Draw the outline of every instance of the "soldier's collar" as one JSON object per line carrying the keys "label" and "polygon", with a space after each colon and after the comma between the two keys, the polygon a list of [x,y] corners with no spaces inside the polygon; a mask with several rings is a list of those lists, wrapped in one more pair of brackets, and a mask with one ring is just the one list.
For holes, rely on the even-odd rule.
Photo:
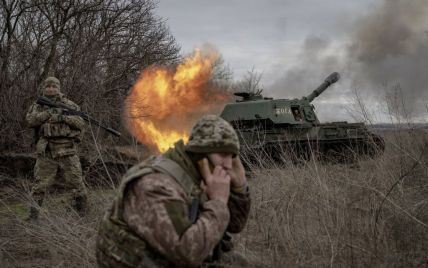
{"label": "soldier's collar", "polygon": [[199,183],[200,182],[202,178],[199,171],[197,169],[195,165],[188,155],[185,150],[185,146],[183,140],[179,140],[174,144],[174,148],[170,148],[165,154],[164,152],[164,157],[168,158],[174,161],[180,165],[195,181],[195,183]]}

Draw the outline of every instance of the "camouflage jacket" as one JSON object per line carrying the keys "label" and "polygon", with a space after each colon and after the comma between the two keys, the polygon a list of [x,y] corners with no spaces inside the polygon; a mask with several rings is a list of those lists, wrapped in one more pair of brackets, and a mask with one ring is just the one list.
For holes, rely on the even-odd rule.
{"label": "camouflage jacket", "polygon": [[[40,155],[44,155],[48,148],[53,158],[57,157],[74,154],[77,152],[75,143],[80,141],[84,125],[84,121],[80,116],[65,115],[59,114],[57,109],[51,108],[34,103],[33,103],[27,112],[26,119],[30,127],[35,129],[37,138],[36,143],[37,153]],[[59,94],[54,100],[55,102],[64,104],[73,109],[78,111],[81,109],[78,105],[64,97],[63,94]]]}
{"label": "camouflage jacket", "polygon": [[[200,265],[212,255],[214,249],[220,242],[226,231],[234,233],[240,232],[244,228],[250,209],[250,200],[249,193],[241,194],[232,192],[227,205],[217,200],[208,200],[199,187],[201,178],[198,172],[184,151],[184,146],[183,142],[177,142],[174,150],[170,150],[163,157],[171,159],[182,167],[193,180],[191,195],[180,181],[163,172],[150,172],[133,180],[128,180],[128,185],[122,188],[124,192],[123,197],[123,210],[119,220],[115,217],[116,209],[109,213],[110,219],[120,223],[124,227],[122,233],[130,233],[142,242],[146,251],[145,256],[150,256],[156,263],[155,267],[196,267]],[[197,195],[200,201],[196,221],[192,223],[189,216],[191,205]],[[125,247],[125,242],[120,245],[110,245],[110,248]],[[115,265],[99,265],[103,267],[122,267],[116,263]],[[132,252],[128,248],[122,251]],[[115,255],[124,255],[117,251]],[[126,241],[134,241],[135,239],[128,239]]]}

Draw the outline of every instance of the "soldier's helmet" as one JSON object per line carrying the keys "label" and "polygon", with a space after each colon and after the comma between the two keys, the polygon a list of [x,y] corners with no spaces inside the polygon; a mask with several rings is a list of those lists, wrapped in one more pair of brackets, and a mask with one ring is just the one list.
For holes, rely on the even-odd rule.
{"label": "soldier's helmet", "polygon": [[240,147],[238,137],[232,126],[226,121],[220,117],[215,115],[206,115],[197,121],[190,134],[189,140],[186,146],[186,151],[196,153],[230,153],[238,156]]}
{"label": "soldier's helmet", "polygon": [[43,85],[43,87],[47,87],[49,85],[56,85],[59,89],[60,87],[60,83],[59,79],[58,79],[55,77],[47,77],[44,82]]}

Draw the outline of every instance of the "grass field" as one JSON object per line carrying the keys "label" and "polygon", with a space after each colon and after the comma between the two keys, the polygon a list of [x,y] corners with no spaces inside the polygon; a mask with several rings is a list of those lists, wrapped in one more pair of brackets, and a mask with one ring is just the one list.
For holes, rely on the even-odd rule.
{"label": "grass field", "polygon": [[[253,167],[248,174],[253,202],[249,221],[244,231],[234,237],[236,249],[250,260],[255,267],[428,267],[428,132],[424,130],[410,130],[389,132],[385,135],[386,149],[383,155],[374,159],[362,159],[352,164],[322,163],[314,160],[297,164],[265,162],[264,167]],[[89,213],[83,219],[70,209],[61,196],[52,196],[43,207],[40,220],[34,223],[24,221],[30,202],[24,189],[29,187],[17,187],[2,195],[0,202],[0,267],[95,267],[94,247],[97,225],[106,207],[111,203],[112,191],[98,188],[91,189]]]}

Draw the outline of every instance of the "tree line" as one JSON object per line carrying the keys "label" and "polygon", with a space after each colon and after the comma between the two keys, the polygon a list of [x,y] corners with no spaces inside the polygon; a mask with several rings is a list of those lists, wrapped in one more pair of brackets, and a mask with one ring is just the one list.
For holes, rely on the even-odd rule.
{"label": "tree line", "polygon": [[141,70],[150,64],[175,64],[179,59],[180,48],[163,19],[155,15],[156,3],[150,0],[72,0],[64,1],[42,0],[27,1],[19,0],[1,0],[0,7],[0,93],[0,150],[7,150],[28,147],[28,129],[25,123],[25,115],[28,108],[39,93],[41,83],[47,76],[55,76],[61,80],[61,90],[86,111],[112,127],[119,128],[123,100]]}

